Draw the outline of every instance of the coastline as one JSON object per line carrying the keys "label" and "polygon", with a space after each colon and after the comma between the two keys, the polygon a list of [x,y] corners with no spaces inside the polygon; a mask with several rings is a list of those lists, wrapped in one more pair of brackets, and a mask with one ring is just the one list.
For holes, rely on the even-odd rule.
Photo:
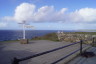
{"label": "coastline", "polygon": [[[48,33],[44,35],[40,36],[36,36],[29,39],[29,41],[34,40],[47,40],[58,41],[57,36],[55,33],[57,32],[51,32],[53,33]],[[85,34],[96,35],[96,32],[63,32],[67,34],[69,33],[70,34]],[[0,41],[1,42],[16,42],[20,40],[6,40],[4,41]]]}

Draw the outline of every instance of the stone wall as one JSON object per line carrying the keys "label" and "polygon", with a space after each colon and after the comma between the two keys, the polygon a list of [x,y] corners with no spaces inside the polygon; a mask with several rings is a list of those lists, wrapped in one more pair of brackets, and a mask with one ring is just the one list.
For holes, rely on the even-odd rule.
{"label": "stone wall", "polygon": [[84,40],[88,40],[86,43],[91,43],[92,41],[93,40],[89,40],[88,39],[89,39],[96,36],[96,35],[86,34],[78,34],[71,32],[73,33],[69,32],[58,32],[57,35],[59,40],[62,41],[73,42],[77,42],[81,40],[81,39]]}

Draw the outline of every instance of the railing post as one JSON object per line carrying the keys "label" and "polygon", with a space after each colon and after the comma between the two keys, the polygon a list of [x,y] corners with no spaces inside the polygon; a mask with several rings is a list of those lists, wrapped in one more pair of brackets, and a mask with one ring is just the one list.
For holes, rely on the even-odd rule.
{"label": "railing post", "polygon": [[19,58],[18,60],[15,56],[12,62],[12,64],[19,64]]}
{"label": "railing post", "polygon": [[92,46],[94,46],[94,36],[92,39]]}
{"label": "railing post", "polygon": [[84,41],[80,40],[80,54],[82,54],[82,42]]}

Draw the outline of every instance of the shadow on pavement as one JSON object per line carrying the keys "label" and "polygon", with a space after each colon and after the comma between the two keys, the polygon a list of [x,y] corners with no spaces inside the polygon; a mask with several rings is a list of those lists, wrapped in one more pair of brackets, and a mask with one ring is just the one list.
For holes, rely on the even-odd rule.
{"label": "shadow on pavement", "polygon": [[[7,50],[3,49],[6,47],[4,46],[0,46],[0,64],[11,64],[12,61],[14,57],[19,58],[17,59],[29,56],[35,54],[35,53],[27,51],[21,50],[22,51],[18,50],[20,51],[16,50]],[[30,60],[31,59],[27,60],[19,63],[22,64],[27,64]]]}

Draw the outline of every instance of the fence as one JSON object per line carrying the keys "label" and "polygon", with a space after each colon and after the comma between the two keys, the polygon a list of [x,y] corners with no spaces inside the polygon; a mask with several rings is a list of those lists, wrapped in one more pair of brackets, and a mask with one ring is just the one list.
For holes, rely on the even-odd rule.
{"label": "fence", "polygon": [[[71,53],[65,56],[60,59],[53,62],[50,64],[55,64],[61,61],[62,60],[63,60],[68,57],[77,52],[80,51],[80,54],[82,54],[83,46],[82,48],[83,41],[88,41],[86,40],[81,40],[78,42],[72,43],[61,47],[57,48],[47,51],[40,53],[30,56],[23,58],[19,59],[18,60],[15,56],[12,62],[12,64],[19,64],[19,62],[33,58],[46,54],[59,50],[70,46],[74,45],[78,43],[80,43],[80,48],[75,51],[74,51]],[[93,44],[95,43],[95,38],[93,38],[91,39]],[[88,40],[89,40],[89,39],[88,38]]]}

